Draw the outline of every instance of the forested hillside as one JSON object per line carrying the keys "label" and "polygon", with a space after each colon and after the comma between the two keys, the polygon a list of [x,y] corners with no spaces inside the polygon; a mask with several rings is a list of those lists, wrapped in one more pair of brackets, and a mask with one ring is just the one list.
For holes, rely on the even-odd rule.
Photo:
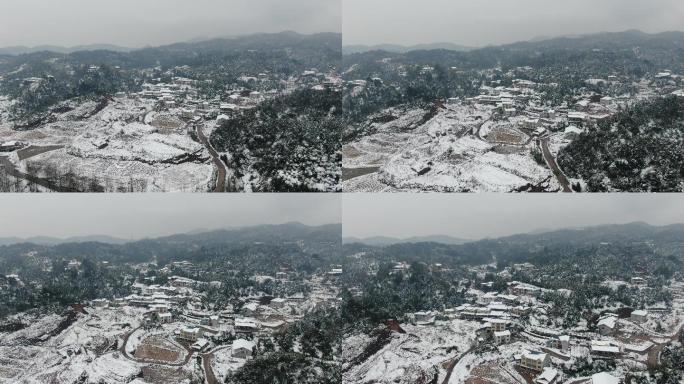
{"label": "forested hillside", "polygon": [[568,176],[586,180],[589,192],[621,191],[626,192],[671,192],[684,190],[684,98],[668,97],[651,102],[638,104],[617,114],[608,121],[591,128],[561,151],[558,157],[559,163]]}
{"label": "forested hillside", "polygon": [[250,180],[259,180],[263,192],[276,191],[300,192],[334,190],[338,184],[341,174],[341,152],[340,135],[345,123],[343,118],[340,92],[333,90],[316,90],[309,89],[297,91],[264,103],[255,109],[226,121],[213,134],[211,138],[212,143],[219,152],[229,152],[228,164],[239,172],[237,176],[250,175]]}

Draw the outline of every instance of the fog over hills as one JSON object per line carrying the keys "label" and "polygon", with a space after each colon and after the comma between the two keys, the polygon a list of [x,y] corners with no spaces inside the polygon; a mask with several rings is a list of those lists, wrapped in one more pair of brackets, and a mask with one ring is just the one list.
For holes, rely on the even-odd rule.
{"label": "fog over hills", "polygon": [[379,51],[402,54],[414,51],[446,50],[451,51],[469,51],[486,50],[495,48],[512,49],[534,48],[539,49],[550,49],[554,48],[571,49],[614,48],[624,48],[645,45],[669,43],[675,48],[684,49],[684,31],[672,31],[657,33],[648,33],[638,30],[626,30],[618,32],[603,32],[587,34],[552,36],[539,36],[529,40],[499,45],[489,45],[481,47],[473,47],[447,42],[413,45],[408,46],[393,44],[365,45],[343,45],[343,53],[347,55],[352,54]]}
{"label": "fog over hills", "polygon": [[477,48],[446,42],[440,42],[442,43],[422,44],[406,46],[395,44],[365,45],[343,45],[343,53],[345,54],[362,53],[372,51],[382,51],[398,53],[405,53],[410,51],[423,50],[432,50],[439,49],[459,51],[467,51]]}
{"label": "fog over hills", "polygon": [[448,245],[458,245],[496,240],[516,242],[561,242],[568,241],[593,243],[597,242],[646,241],[656,238],[668,241],[674,241],[678,238],[684,238],[684,224],[674,224],[662,226],[657,226],[642,222],[635,222],[624,224],[605,224],[593,226],[574,227],[547,229],[538,229],[530,232],[501,237],[488,237],[484,239],[466,239],[445,235],[436,235],[401,238],[385,236],[374,236],[361,238],[357,237],[343,237],[343,244],[361,244],[374,247],[383,247],[400,244],[433,243]]}
{"label": "fog over hills", "polygon": [[406,238],[400,238],[384,236],[376,236],[363,238],[353,237],[344,237],[342,242],[346,244],[357,243],[373,246],[385,246],[403,243],[416,243],[427,242],[456,245],[468,242],[473,240],[464,239],[446,235],[433,235],[429,236],[418,236]]}
{"label": "fog over hills", "polygon": [[82,243],[97,243],[117,245],[139,242],[161,242],[178,241],[215,242],[219,241],[228,242],[247,242],[263,240],[276,240],[283,241],[300,237],[328,237],[333,238],[336,232],[342,233],[340,224],[332,224],[317,226],[311,226],[296,222],[291,222],[283,224],[265,225],[238,227],[230,227],[218,229],[199,228],[185,233],[149,238],[127,239],[104,235],[91,235],[75,236],[63,238],[46,236],[35,236],[23,238],[19,237],[0,237],[0,246],[20,244],[31,244],[47,246]]}
{"label": "fog over hills", "polygon": [[145,52],[149,50],[210,49],[224,49],[229,50],[253,48],[258,49],[279,48],[283,45],[307,43],[308,41],[330,39],[334,45],[336,41],[341,41],[341,34],[331,32],[327,33],[303,34],[292,31],[284,31],[277,33],[259,33],[234,36],[200,37],[185,41],[157,46],[148,46],[140,48],[131,48],[107,43],[74,46],[70,47],[54,45],[24,46],[16,46],[0,47],[0,55],[15,56],[45,52],[64,54],[70,54],[83,52],[103,51],[117,53]]}

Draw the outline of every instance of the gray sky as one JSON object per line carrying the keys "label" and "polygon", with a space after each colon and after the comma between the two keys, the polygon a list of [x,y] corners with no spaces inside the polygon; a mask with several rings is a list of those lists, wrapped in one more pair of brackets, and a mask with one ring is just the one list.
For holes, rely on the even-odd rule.
{"label": "gray sky", "polygon": [[407,45],[423,43],[449,42],[471,46],[495,45],[530,39],[541,36],[552,36],[582,34],[605,31],[620,31],[630,29],[640,29],[646,32],[656,32],[684,29],[684,1],[680,0],[419,0],[344,0],[343,15],[344,45],[389,43]]}
{"label": "gray sky", "polygon": [[341,32],[341,0],[123,0],[109,1],[87,0],[3,0],[0,9],[0,46],[24,46],[51,45],[69,46],[102,43],[132,47],[153,46],[185,41],[199,37],[212,37],[292,30],[302,33],[329,32]]}
{"label": "gray sky", "polygon": [[284,194],[70,194],[5,194],[0,199],[0,237],[13,237],[49,236],[61,238],[88,235],[106,235],[129,239],[183,233],[198,229],[215,229],[233,226],[248,226],[262,224],[275,224],[296,221],[311,225],[340,223],[341,198],[339,194]]}
{"label": "gray sky", "polygon": [[570,227],[625,223],[642,221],[655,225],[663,225],[684,222],[684,194],[678,194],[465,194],[345,194],[343,198],[343,235],[356,237],[387,236],[403,238],[430,235],[448,235],[461,238],[474,239],[497,237],[546,229],[557,229]]}

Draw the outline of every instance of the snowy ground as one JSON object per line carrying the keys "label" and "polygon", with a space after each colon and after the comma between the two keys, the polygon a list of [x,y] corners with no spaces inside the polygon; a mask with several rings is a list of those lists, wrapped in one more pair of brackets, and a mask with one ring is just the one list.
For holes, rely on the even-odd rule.
{"label": "snowy ground", "polygon": [[124,383],[130,381],[140,370],[138,364],[127,359],[115,350],[119,337],[131,327],[137,326],[140,314],[133,310],[122,310],[118,311],[89,309],[88,314],[78,314],[73,322],[67,328],[53,336],[50,334],[58,327],[63,317],[55,315],[46,316],[36,319],[23,316],[18,316],[27,327],[14,333],[2,335],[0,347],[0,360],[9,367],[13,367],[12,372],[3,371],[0,382],[44,383],[49,382],[70,383],[87,376],[89,382]]}
{"label": "snowy ground", "polygon": [[[446,371],[445,366],[448,361],[468,349],[474,340],[477,323],[463,320],[452,320],[438,323],[430,326],[419,326],[408,324],[401,324],[406,334],[392,333],[390,341],[379,351],[362,363],[353,367],[344,373],[344,381],[350,383],[390,383],[397,382],[408,377],[415,377],[427,373],[439,372],[440,377],[444,377]],[[365,348],[372,340],[361,335],[353,335],[345,339],[343,355],[343,360],[348,361],[361,354]]]}
{"label": "snowy ground", "polygon": [[[34,146],[58,145],[63,147],[24,159],[18,159],[15,163],[20,170],[33,169],[40,176],[55,172],[62,175],[72,170],[79,177],[94,179],[108,191],[135,189],[139,191],[207,191],[212,183],[213,167],[209,160],[209,155],[204,147],[190,138],[182,121],[176,117],[181,112],[172,110],[164,113],[151,112],[152,102],[117,97],[103,109],[90,117],[84,117],[95,110],[97,103],[88,102],[77,105],[69,112],[54,115],[53,121],[27,131],[14,131],[10,122],[0,118],[0,141],[19,140]],[[0,104],[0,108],[7,108],[7,102]]]}
{"label": "snowy ground", "polygon": [[[433,191],[456,192],[508,192],[530,185],[551,184],[546,188],[553,189],[557,187],[551,171],[544,166],[536,163],[530,153],[535,144],[526,142],[525,135],[516,129],[513,122],[492,124],[488,121],[491,117],[491,108],[463,105],[442,109],[424,124],[420,124],[425,112],[419,109],[406,111],[396,120],[375,126],[376,132],[344,146],[343,168],[348,171],[367,169],[366,174],[343,181],[343,189],[350,192],[365,191]],[[510,137],[515,145],[499,145],[501,137]],[[481,125],[484,130],[478,138],[477,131]]]}
{"label": "snowy ground", "polygon": [[142,373],[144,382],[180,383],[183,379],[191,376],[196,370],[194,359],[190,359],[186,365],[181,358],[172,362],[176,366],[141,363],[132,358],[132,352],[150,337],[167,337],[161,344],[183,350],[182,358],[186,356],[184,349],[172,340],[172,329],[178,328],[178,324],[148,332],[140,330],[133,333],[129,339],[126,350],[130,352],[125,355],[118,351],[125,335],[140,326],[144,310],[130,307],[100,309],[88,307],[85,313],[79,313],[66,328],[61,329],[60,324],[65,317],[56,315],[37,317],[21,315],[13,317],[25,324],[26,328],[7,334],[0,334],[0,383],[73,383],[77,382],[117,384],[129,383]]}
{"label": "snowy ground", "polygon": [[242,366],[248,360],[232,357],[232,351],[231,347],[223,347],[225,348],[220,348],[214,351],[213,358],[211,363],[213,371],[219,381],[224,383],[225,377],[228,373],[236,370]]}

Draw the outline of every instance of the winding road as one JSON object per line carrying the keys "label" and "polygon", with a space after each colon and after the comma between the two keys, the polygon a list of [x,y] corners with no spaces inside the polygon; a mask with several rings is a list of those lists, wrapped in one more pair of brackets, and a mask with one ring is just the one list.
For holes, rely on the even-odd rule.
{"label": "winding road", "polygon": [[563,190],[563,192],[569,193],[573,192],[569,181],[558,165],[548,146],[548,137],[539,140],[539,145],[546,163],[555,175]]}
{"label": "winding road", "polygon": [[214,353],[218,351],[223,349],[230,348],[230,346],[221,346],[210,351],[202,355],[202,361],[203,367],[205,374],[205,382],[208,384],[220,384],[220,381],[216,377],[211,366],[211,362],[214,356]]}
{"label": "winding road", "polygon": [[670,338],[667,342],[661,343],[656,343],[651,349],[648,354],[648,359],[647,363],[649,368],[654,369],[660,367],[660,355],[662,351],[666,346],[675,341],[679,339],[680,335],[684,332],[684,325],[682,325],[678,331],[673,335]]}
{"label": "winding road", "polygon": [[218,175],[216,184],[215,188],[213,192],[226,192],[226,177],[228,172],[225,164],[221,161],[220,157],[211,144],[204,133],[201,125],[195,125],[195,131],[199,139],[202,143],[207,149],[214,163],[218,170]]}
{"label": "winding road", "polygon": [[455,367],[462,358],[474,350],[477,347],[471,347],[466,351],[453,359],[452,360],[447,368],[447,372],[442,384],[448,384],[450,380],[450,378]]}

